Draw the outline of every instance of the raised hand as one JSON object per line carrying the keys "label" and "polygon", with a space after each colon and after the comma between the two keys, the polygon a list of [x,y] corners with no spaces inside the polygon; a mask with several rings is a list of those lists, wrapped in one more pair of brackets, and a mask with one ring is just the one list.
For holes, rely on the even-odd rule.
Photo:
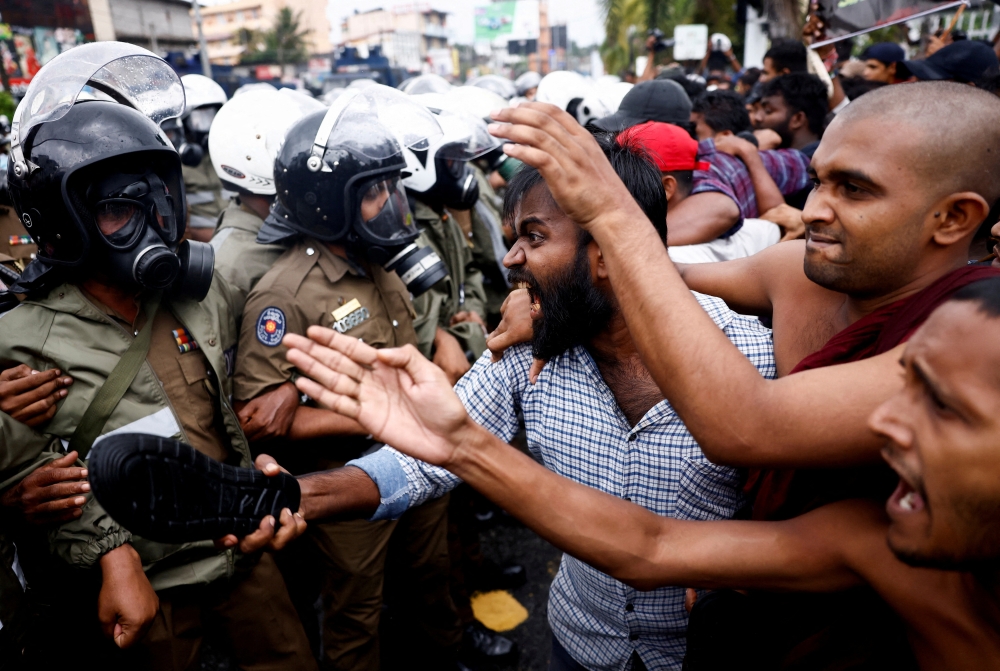
{"label": "raised hand", "polygon": [[617,223],[623,217],[648,227],[648,219],[619,178],[594,138],[569,114],[556,106],[545,103],[523,103],[514,108],[506,108],[492,112],[492,119],[503,123],[489,125],[491,135],[516,143],[504,145],[504,152],[538,169],[556,202],[571,219],[587,230],[606,215],[613,215]]}
{"label": "raised hand", "polygon": [[410,345],[400,348],[376,350],[358,340],[326,328],[313,326],[308,329],[308,338],[292,334],[286,335],[282,343],[289,348],[287,359],[309,378],[301,377],[295,382],[299,389],[325,407],[357,421],[378,440],[414,457],[430,463],[445,466],[453,459],[467,432],[475,427],[445,374]]}

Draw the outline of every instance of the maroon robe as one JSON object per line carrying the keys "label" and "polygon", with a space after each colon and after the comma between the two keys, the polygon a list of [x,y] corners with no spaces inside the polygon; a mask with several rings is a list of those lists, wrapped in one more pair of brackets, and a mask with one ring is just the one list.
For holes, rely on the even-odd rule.
{"label": "maroon robe", "polygon": [[[838,364],[858,361],[882,354],[907,341],[932,312],[962,287],[980,280],[1000,276],[1000,269],[979,265],[969,265],[951,272],[917,293],[876,310],[833,336],[819,351],[805,357],[789,374]],[[895,487],[895,478],[883,465],[872,467],[800,471],[772,469],[751,470],[746,491],[755,492],[753,518],[760,520],[787,519],[829,502],[866,494],[873,494],[886,487]]]}

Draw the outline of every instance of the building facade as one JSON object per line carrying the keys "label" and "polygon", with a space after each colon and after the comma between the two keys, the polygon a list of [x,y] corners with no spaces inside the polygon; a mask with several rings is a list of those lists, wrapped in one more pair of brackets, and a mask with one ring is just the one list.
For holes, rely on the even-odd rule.
{"label": "building facade", "polygon": [[409,5],[394,8],[390,10],[382,9],[354,13],[343,20],[341,30],[343,45],[364,50],[373,46],[381,46],[382,52],[394,66],[401,67],[411,71],[420,71],[427,64],[429,58],[449,48],[450,36],[447,26],[447,13],[433,9],[427,5]]}
{"label": "building facade", "polygon": [[273,25],[278,14],[282,8],[287,7],[296,15],[300,16],[300,26],[308,31],[305,39],[310,54],[329,54],[333,48],[329,38],[330,24],[326,14],[326,3],[313,0],[237,0],[229,3],[210,6],[202,6],[200,10],[209,59],[216,64],[236,65],[247,48],[241,37],[245,31],[255,32],[269,30]]}

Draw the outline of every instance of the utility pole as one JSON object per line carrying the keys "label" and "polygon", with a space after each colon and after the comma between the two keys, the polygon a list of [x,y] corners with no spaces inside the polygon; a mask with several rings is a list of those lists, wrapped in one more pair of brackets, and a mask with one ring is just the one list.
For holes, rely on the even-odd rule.
{"label": "utility pole", "polygon": [[209,60],[200,11],[199,0],[192,0],[192,5],[194,12],[194,16],[198,32],[201,62],[204,76],[211,78],[212,74],[211,64]]}

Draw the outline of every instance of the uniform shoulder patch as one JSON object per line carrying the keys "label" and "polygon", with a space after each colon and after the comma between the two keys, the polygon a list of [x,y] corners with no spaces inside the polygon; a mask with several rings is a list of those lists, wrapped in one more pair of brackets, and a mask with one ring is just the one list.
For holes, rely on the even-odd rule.
{"label": "uniform shoulder patch", "polygon": [[258,318],[256,325],[256,335],[259,341],[266,346],[271,347],[275,347],[279,345],[286,331],[286,318],[284,312],[278,307],[271,306],[263,310]]}

